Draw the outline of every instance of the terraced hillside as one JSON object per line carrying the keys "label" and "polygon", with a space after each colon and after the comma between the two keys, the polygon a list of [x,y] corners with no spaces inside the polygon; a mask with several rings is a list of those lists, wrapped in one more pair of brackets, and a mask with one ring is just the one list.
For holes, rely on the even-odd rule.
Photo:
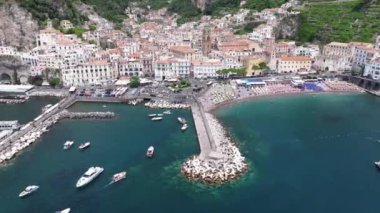
{"label": "terraced hillside", "polygon": [[297,34],[297,40],[303,42],[309,42],[317,40],[323,43],[327,43],[331,41],[338,41],[342,42],[355,41],[371,42],[376,34],[380,33],[380,0],[352,0],[354,1],[336,2],[310,3],[301,13],[301,21],[300,28]]}

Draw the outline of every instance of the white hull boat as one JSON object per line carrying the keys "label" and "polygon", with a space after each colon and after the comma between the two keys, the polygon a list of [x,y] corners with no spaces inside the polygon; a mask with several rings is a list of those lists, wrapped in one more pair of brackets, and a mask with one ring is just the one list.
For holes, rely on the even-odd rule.
{"label": "white hull boat", "polygon": [[78,149],[83,150],[89,147],[90,147],[91,143],[90,145],[90,142],[88,142],[81,144],[78,148]]}
{"label": "white hull boat", "polygon": [[148,158],[152,158],[154,154],[154,147],[152,146],[150,146],[147,151],[146,154],[146,155]]}
{"label": "white hull boat", "polygon": [[98,167],[90,167],[82,176],[77,182],[76,185],[77,189],[78,188],[82,187],[88,184],[101,174],[104,170],[104,168]]}
{"label": "white hull boat", "polygon": [[39,186],[35,185],[31,185],[27,187],[26,186],[25,190],[20,193],[19,196],[21,198],[31,194],[32,193],[38,190],[39,188]]}

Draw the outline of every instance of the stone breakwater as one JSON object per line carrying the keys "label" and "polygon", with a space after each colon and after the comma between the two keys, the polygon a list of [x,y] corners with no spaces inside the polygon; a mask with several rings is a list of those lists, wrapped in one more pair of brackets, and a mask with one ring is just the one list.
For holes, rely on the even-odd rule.
{"label": "stone breakwater", "polygon": [[152,101],[145,103],[145,107],[151,108],[166,109],[189,109],[190,107],[190,105],[186,104],[174,104],[167,102],[169,101],[162,100],[160,101]]}
{"label": "stone breakwater", "polygon": [[129,105],[133,105],[134,106],[139,104],[143,102],[145,100],[141,99],[136,99],[128,101],[128,102]]}
{"label": "stone breakwater", "polygon": [[27,99],[0,99],[0,104],[19,104],[23,103],[27,101]]}
{"label": "stone breakwater", "polygon": [[13,158],[21,151],[37,141],[44,133],[48,132],[49,128],[56,123],[61,119],[109,119],[115,117],[115,113],[111,112],[71,112],[64,110],[56,114],[55,114],[42,122],[41,124],[35,125],[31,121],[28,125],[33,126],[32,130],[28,131],[20,137],[17,137],[17,132],[10,136],[6,143],[0,142],[0,149],[1,147],[0,156],[0,164],[7,162]]}
{"label": "stone breakwater", "polygon": [[111,112],[70,112],[66,110],[63,110],[63,111],[59,113],[60,119],[108,119],[113,118],[116,116],[115,113]]}
{"label": "stone breakwater", "polygon": [[211,155],[203,160],[198,156],[194,156],[183,163],[181,171],[184,176],[192,180],[195,180],[213,184],[221,184],[237,178],[249,168],[245,161],[245,157],[242,156],[239,150],[231,139],[227,136],[226,132],[220,123],[210,114],[206,113],[205,115],[207,120],[210,127],[212,136],[217,144],[217,148],[216,152],[220,153],[221,155],[214,159]]}

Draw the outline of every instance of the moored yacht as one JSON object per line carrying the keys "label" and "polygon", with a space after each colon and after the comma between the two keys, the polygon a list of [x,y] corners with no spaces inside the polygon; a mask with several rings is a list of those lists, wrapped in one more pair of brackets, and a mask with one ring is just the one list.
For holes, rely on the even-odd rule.
{"label": "moored yacht", "polygon": [[27,186],[19,195],[20,198],[24,197],[38,190],[39,186],[35,185],[29,185],[31,186]]}
{"label": "moored yacht", "polygon": [[91,142],[88,142],[80,144],[80,146],[78,148],[81,150],[88,148],[91,144],[89,143]]}
{"label": "moored yacht", "polygon": [[184,124],[183,125],[181,128],[182,131],[186,131],[188,127],[188,125],[186,123]]}
{"label": "moored yacht", "polygon": [[184,118],[178,117],[177,119],[179,123],[184,124],[186,123],[186,120]]}
{"label": "moored yacht", "polygon": [[164,114],[157,114],[158,117],[160,117],[164,116]]}
{"label": "moored yacht", "polygon": [[150,158],[153,157],[154,153],[154,147],[152,146],[150,146],[147,151],[146,154],[146,156]]}
{"label": "moored yacht", "polygon": [[155,121],[159,121],[163,119],[163,117],[154,117],[150,120]]}
{"label": "moored yacht", "polygon": [[171,111],[169,110],[167,110],[162,113],[168,115],[171,114]]}
{"label": "moored yacht", "polygon": [[98,176],[104,171],[104,168],[100,167],[90,167],[82,176],[82,177],[77,181],[76,186],[78,188],[82,187],[86,185],[96,178]]}
{"label": "moored yacht", "polygon": [[63,146],[64,150],[70,149],[68,148],[72,148],[71,147],[74,143],[74,141],[66,141],[64,144],[64,148]]}
{"label": "moored yacht", "polygon": [[153,117],[157,116],[157,114],[149,114],[148,117]]}

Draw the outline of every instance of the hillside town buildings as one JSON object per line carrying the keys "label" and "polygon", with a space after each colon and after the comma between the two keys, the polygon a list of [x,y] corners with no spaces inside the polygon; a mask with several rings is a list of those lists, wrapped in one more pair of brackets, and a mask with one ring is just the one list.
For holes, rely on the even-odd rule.
{"label": "hillside town buildings", "polygon": [[[217,78],[219,70],[244,68],[249,76],[263,75],[267,72],[283,74],[296,73],[334,72],[341,73],[357,69],[372,78],[376,78],[377,61],[379,56],[380,46],[380,35],[373,44],[358,42],[343,43],[339,42],[332,42],[322,47],[311,44],[296,45],[295,41],[276,41],[275,32],[283,17],[294,15],[290,8],[295,5],[294,1],[290,1],[278,8],[266,9],[259,12],[253,12],[243,9],[235,14],[229,14],[217,19],[213,19],[209,16],[203,16],[199,22],[190,22],[180,25],[176,24],[176,16],[167,13],[165,9],[154,11],[138,16],[131,10],[127,10],[129,18],[123,21],[123,31],[113,29],[112,25],[105,20],[94,15],[89,16],[89,21],[85,26],[96,24],[96,30],[84,32],[81,37],[71,34],[62,33],[74,27],[70,21],[65,20],[59,21],[61,32],[53,28],[50,20],[45,29],[40,30],[36,36],[36,47],[28,52],[20,52],[10,46],[0,45],[0,55],[18,57],[30,70],[31,76],[42,75],[46,69],[60,70],[63,85],[68,86],[103,85],[111,83],[120,78],[136,76],[153,78],[159,81],[177,78]],[[246,35],[235,35],[236,26],[242,26],[252,17],[258,20],[260,24]]]}

